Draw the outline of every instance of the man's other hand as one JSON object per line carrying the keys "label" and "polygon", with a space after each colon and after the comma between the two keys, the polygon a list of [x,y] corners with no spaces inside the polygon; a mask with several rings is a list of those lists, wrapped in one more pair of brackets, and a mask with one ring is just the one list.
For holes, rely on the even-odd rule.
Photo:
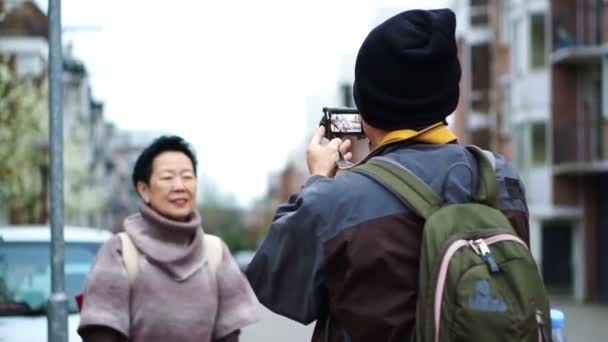
{"label": "man's other hand", "polygon": [[325,134],[325,127],[321,126],[318,129],[307,148],[307,163],[309,171],[311,175],[319,175],[327,177],[334,177],[337,170],[337,166],[336,162],[340,159],[340,152],[346,161],[350,160],[352,158],[352,154],[349,150],[351,145],[351,141],[347,139],[343,141],[341,139],[337,138],[332,139],[328,144],[323,145],[323,138]]}

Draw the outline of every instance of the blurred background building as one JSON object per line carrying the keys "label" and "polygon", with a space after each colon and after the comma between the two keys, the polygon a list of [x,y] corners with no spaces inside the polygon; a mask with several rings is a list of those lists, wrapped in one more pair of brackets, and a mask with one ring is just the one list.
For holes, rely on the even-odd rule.
{"label": "blurred background building", "polygon": [[[0,223],[16,224],[48,222],[48,111],[46,99],[48,92],[48,19],[34,1],[14,0],[0,0],[0,64],[4,67],[1,82],[3,92],[0,96],[4,115],[0,116],[0,137],[0,157],[5,156],[1,163],[0,173],[4,176],[0,183]],[[113,230],[120,229],[125,216],[135,210],[136,195],[131,186],[131,171],[135,159],[143,147],[161,132],[131,132],[118,129],[104,117],[104,104],[92,97],[90,76],[85,63],[74,56],[69,43],[64,50],[63,95],[64,137],[65,206],[66,224],[90,226]]]}
{"label": "blurred background building", "polygon": [[548,286],[553,293],[573,296],[580,301],[608,301],[608,253],[601,245],[608,243],[608,221],[605,215],[606,198],[603,179],[608,171],[605,150],[607,133],[604,118],[608,114],[607,61],[608,23],[606,2],[589,0],[469,1],[462,0],[453,2],[459,18],[458,34],[463,73],[461,102],[455,116],[455,127],[462,142],[475,144],[498,151],[510,159],[518,169],[526,185],[531,217],[532,248]]}

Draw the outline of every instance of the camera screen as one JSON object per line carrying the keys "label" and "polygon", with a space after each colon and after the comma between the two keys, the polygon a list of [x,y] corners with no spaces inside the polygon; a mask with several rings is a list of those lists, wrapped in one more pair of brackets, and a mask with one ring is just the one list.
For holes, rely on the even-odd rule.
{"label": "camera screen", "polygon": [[361,119],[359,114],[349,114],[344,113],[342,114],[331,114],[330,118],[331,122],[331,132],[336,133],[348,134],[350,133],[354,134],[358,134],[362,133]]}

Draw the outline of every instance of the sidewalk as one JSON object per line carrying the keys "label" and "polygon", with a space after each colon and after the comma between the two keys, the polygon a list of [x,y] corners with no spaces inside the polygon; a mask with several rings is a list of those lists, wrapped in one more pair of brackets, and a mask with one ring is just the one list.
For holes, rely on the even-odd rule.
{"label": "sidewalk", "polygon": [[568,342],[608,342],[608,305],[588,304],[577,304],[571,299],[558,298],[551,298],[551,303],[552,307],[564,311],[566,319],[565,322],[565,331]]}
{"label": "sidewalk", "polygon": [[[608,305],[588,305],[576,304],[573,300],[553,297],[551,300],[552,307],[564,311],[566,316],[566,324],[565,329],[568,342],[608,342]],[[258,309],[261,316],[260,322],[245,328],[242,333],[240,341],[245,342],[269,342],[273,341],[306,342],[310,341],[312,335],[314,324],[308,326],[304,326],[288,319],[274,314],[260,305]]]}
{"label": "sidewalk", "polygon": [[238,341],[245,342],[310,342],[314,327],[314,323],[306,326],[273,313],[259,304],[258,309],[260,316],[260,322],[244,328]]}

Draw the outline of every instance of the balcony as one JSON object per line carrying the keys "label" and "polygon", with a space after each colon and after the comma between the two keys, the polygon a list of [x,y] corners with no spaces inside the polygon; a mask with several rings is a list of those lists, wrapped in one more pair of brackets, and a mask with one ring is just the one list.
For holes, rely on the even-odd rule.
{"label": "balcony", "polygon": [[465,93],[467,105],[467,112],[466,125],[469,135],[470,142],[481,147],[490,149],[491,145],[492,131],[493,123],[490,115],[491,99],[491,69],[492,65],[491,52],[491,46],[487,41],[481,40],[476,41],[469,41],[468,52],[467,64],[464,64],[465,82],[467,91]]}
{"label": "balcony", "polygon": [[597,119],[593,120],[579,121],[573,120],[569,123],[554,124],[553,133],[553,169],[555,175],[574,175],[608,173],[608,156],[606,152],[608,148],[608,139],[605,138],[608,131],[608,125],[602,120]]}
{"label": "balcony", "polygon": [[491,50],[489,44],[482,44],[471,47],[471,55],[469,68],[470,72],[470,86],[469,101],[471,111],[486,114],[490,112],[490,98],[491,76]]}
{"label": "balcony", "polygon": [[578,65],[599,64],[604,57],[608,56],[608,46],[595,46],[571,45],[562,47],[553,52],[550,57],[552,64],[571,64]]}
{"label": "balcony", "polygon": [[604,22],[608,13],[608,7],[606,1],[599,3],[594,0],[583,0],[575,1],[553,0],[552,37],[552,52],[549,60],[555,65],[580,65],[599,64],[604,57],[608,56],[607,34]]}

